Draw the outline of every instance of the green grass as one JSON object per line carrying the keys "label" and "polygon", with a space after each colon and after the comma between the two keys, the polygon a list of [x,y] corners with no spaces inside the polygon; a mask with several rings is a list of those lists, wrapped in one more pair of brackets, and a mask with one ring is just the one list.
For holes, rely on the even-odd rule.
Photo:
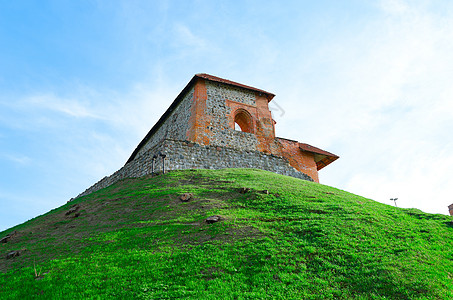
{"label": "green grass", "polygon": [[[0,244],[0,299],[280,299],[453,299],[453,225],[449,216],[428,214],[415,209],[402,209],[383,204],[327,186],[258,170],[242,169],[196,170],[175,171],[161,176],[123,180],[115,185],[74,201],[43,215],[1,233],[0,238],[16,229],[17,233],[7,244]],[[74,204],[80,205],[80,217],[73,218],[64,214]],[[196,199],[184,204],[177,197],[186,192],[194,193]],[[223,221],[208,225],[203,221],[211,215],[221,215]],[[6,259],[6,252],[26,248],[20,257]],[[249,193],[239,194],[240,187],[252,188]]]}

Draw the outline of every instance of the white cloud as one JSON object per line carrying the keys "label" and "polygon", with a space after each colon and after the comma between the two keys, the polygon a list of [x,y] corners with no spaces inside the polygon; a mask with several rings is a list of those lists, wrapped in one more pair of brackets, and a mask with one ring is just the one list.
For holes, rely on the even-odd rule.
{"label": "white cloud", "polygon": [[27,165],[31,163],[32,159],[29,157],[25,155],[17,154],[1,154],[0,158],[1,157],[2,157],[7,160],[15,163],[19,165]]}
{"label": "white cloud", "polygon": [[[31,208],[24,212],[23,207],[12,207],[9,213],[24,221],[24,214],[29,218],[61,204],[80,193],[103,177],[111,174],[122,167],[134,149],[172,102],[182,87],[175,87],[157,80],[139,83],[122,93],[113,91],[101,91],[88,87],[81,87],[68,91],[69,96],[62,96],[55,93],[39,93],[21,97],[20,101],[0,103],[3,109],[0,115],[0,126],[5,129],[1,142],[8,146],[0,154],[0,158],[14,163],[20,166],[29,166],[34,161],[32,168],[17,168],[14,178],[20,178],[28,188],[23,191],[17,191],[15,196],[5,195],[5,201],[35,202],[39,209]],[[8,188],[8,180],[14,179],[5,177],[4,188]],[[15,152],[19,143],[24,153]],[[39,181],[35,176],[40,176]],[[14,224],[2,224],[6,226]]]}
{"label": "white cloud", "polygon": [[[4,100],[0,103],[5,109],[0,115],[0,119],[5,126],[19,128],[23,130],[33,129],[41,125],[48,127],[60,127],[67,123],[94,121],[99,122],[100,126],[110,126],[114,128],[127,131],[133,135],[141,135],[149,129],[171,103],[178,93],[178,88],[162,81],[160,78],[154,81],[138,83],[123,92],[108,90],[99,90],[86,86],[80,86],[69,91],[69,97],[50,92],[39,92],[23,96],[19,100],[8,102]],[[80,128],[81,131],[87,128]]]}
{"label": "white cloud", "polygon": [[177,41],[178,41],[183,45],[190,47],[196,47],[194,48],[204,49],[206,48],[208,43],[205,40],[199,36],[195,35],[190,28],[184,25],[179,23],[174,26]]}
{"label": "white cloud", "polygon": [[[100,90],[95,87],[75,85],[62,92],[45,91],[23,96],[16,102],[0,102],[0,125],[25,131],[36,127],[41,137],[52,141],[53,156],[67,168],[57,175],[70,174],[75,186],[81,186],[79,192],[102,177],[119,169],[139,142],[167,108],[195,72],[208,72],[276,93],[275,101],[286,111],[283,117],[277,112],[277,135],[310,143],[340,155],[340,159],[320,172],[321,182],[390,204],[388,197],[399,197],[399,205],[416,207],[429,211],[441,212],[453,192],[449,186],[453,179],[451,174],[453,146],[448,140],[453,130],[453,84],[453,19],[448,9],[439,12],[433,9],[437,1],[419,1],[385,0],[378,2],[379,11],[364,17],[351,13],[351,17],[361,20],[347,20],[345,24],[337,24],[342,17],[334,16],[336,21],[316,23],[297,21],[297,17],[305,15],[292,9],[291,21],[272,22],[256,14],[237,19],[231,14],[217,24],[214,16],[206,18],[207,26],[198,26],[199,8],[173,19],[165,7],[159,12],[164,15],[149,22],[148,10],[156,4],[124,5],[122,23],[131,39],[126,43],[132,47],[128,57],[150,67],[150,77],[124,90]],[[17,163],[37,162],[31,152],[13,156]],[[289,5],[273,18],[286,16],[293,7]],[[14,135],[5,130],[1,142]],[[212,11],[203,3],[207,16],[213,16]],[[270,10],[264,5],[260,11],[265,14]],[[57,168],[49,165],[47,171]]]}
{"label": "white cloud", "polygon": [[399,197],[399,204],[404,207],[416,207],[429,212],[448,213],[446,206],[452,202],[453,187],[446,183],[453,181],[452,173],[453,147],[449,137],[453,128],[453,86],[451,82],[453,75],[453,21],[449,15],[439,15],[429,9],[425,2],[382,1],[382,14],[369,22],[362,28],[355,28],[350,33],[328,41],[310,58],[311,64],[302,63],[296,73],[312,73],[318,81],[311,85],[305,84],[291,86],[282,99],[277,95],[276,99],[285,109],[287,113],[277,127],[289,137],[310,143],[340,155],[340,159],[320,173],[320,181],[389,204],[390,197]]}
{"label": "white cloud", "polygon": [[24,100],[23,104],[32,108],[40,108],[49,110],[54,111],[65,114],[72,117],[83,118],[100,118],[100,116],[91,111],[87,104],[82,103],[80,100],[72,99],[68,99],[62,98],[52,94],[44,94],[40,95],[34,95],[29,97]]}
{"label": "white cloud", "polygon": [[399,0],[381,0],[379,3],[380,7],[385,11],[391,13],[397,14],[406,13],[408,12],[409,8],[405,1]]}
{"label": "white cloud", "polygon": [[[447,75],[453,68],[451,53],[453,40],[453,27],[451,22],[444,22],[436,16],[427,14],[412,7],[404,6],[402,2],[391,1],[401,6],[393,7],[392,13],[398,13],[398,19],[386,20],[386,26],[392,32],[387,32],[382,46],[376,47],[371,57],[365,57],[366,63],[375,60],[376,66],[364,65],[364,70],[372,70],[380,67],[383,72],[374,78],[369,78],[358,69],[363,86],[376,87],[367,89],[371,94],[369,99],[374,102],[366,112],[375,115],[386,114],[386,120],[379,125],[388,127],[381,140],[391,144],[389,160],[376,157],[369,161],[369,165],[375,163],[387,166],[387,171],[378,178],[373,174],[362,175],[364,180],[357,180],[357,176],[352,178],[348,185],[351,190],[368,190],[369,194],[373,189],[370,185],[376,184],[376,190],[367,196],[380,200],[399,195],[401,205],[407,207],[417,207],[430,212],[446,213],[447,200],[453,192],[452,188],[442,183],[447,178],[453,179],[451,173],[453,150],[451,144],[447,144],[449,133],[445,126],[449,121],[452,128],[452,110],[453,88]],[[369,138],[364,137],[362,143],[369,143]],[[395,112],[390,111],[392,107],[396,108]],[[366,96],[361,93],[362,99]]]}

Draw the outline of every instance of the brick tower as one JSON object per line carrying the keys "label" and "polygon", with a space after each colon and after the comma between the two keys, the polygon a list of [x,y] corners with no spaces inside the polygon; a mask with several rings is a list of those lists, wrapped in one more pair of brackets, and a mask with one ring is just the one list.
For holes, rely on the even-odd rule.
{"label": "brick tower", "polygon": [[103,179],[80,195],[87,194],[109,185],[124,177],[139,177],[161,169],[161,163],[156,163],[156,159],[164,159],[166,170],[186,169],[257,168],[312,181],[319,182],[318,171],[336,160],[338,156],[308,144],[275,136],[275,123],[268,105],[276,95],[266,91],[228,80],[206,74],[196,74],[179,94],[170,106],[135,149],[123,168]]}

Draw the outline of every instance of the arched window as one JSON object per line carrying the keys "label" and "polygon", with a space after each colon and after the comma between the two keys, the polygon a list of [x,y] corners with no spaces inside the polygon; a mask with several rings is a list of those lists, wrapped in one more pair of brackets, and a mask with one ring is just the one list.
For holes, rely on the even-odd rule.
{"label": "arched window", "polygon": [[235,124],[235,130],[239,130],[245,132],[253,133],[253,127],[252,118],[250,114],[246,110],[242,109],[238,109],[235,114],[234,120]]}

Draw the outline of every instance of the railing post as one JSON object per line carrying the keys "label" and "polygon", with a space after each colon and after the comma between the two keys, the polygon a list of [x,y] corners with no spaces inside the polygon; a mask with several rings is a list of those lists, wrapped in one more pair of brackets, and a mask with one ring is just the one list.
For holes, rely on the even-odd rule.
{"label": "railing post", "polygon": [[157,155],[153,155],[152,160],[152,175],[154,175],[155,167],[155,160],[157,159]]}
{"label": "railing post", "polygon": [[167,155],[165,152],[160,152],[160,156],[162,157],[162,171],[164,175],[165,173],[165,159]]}

